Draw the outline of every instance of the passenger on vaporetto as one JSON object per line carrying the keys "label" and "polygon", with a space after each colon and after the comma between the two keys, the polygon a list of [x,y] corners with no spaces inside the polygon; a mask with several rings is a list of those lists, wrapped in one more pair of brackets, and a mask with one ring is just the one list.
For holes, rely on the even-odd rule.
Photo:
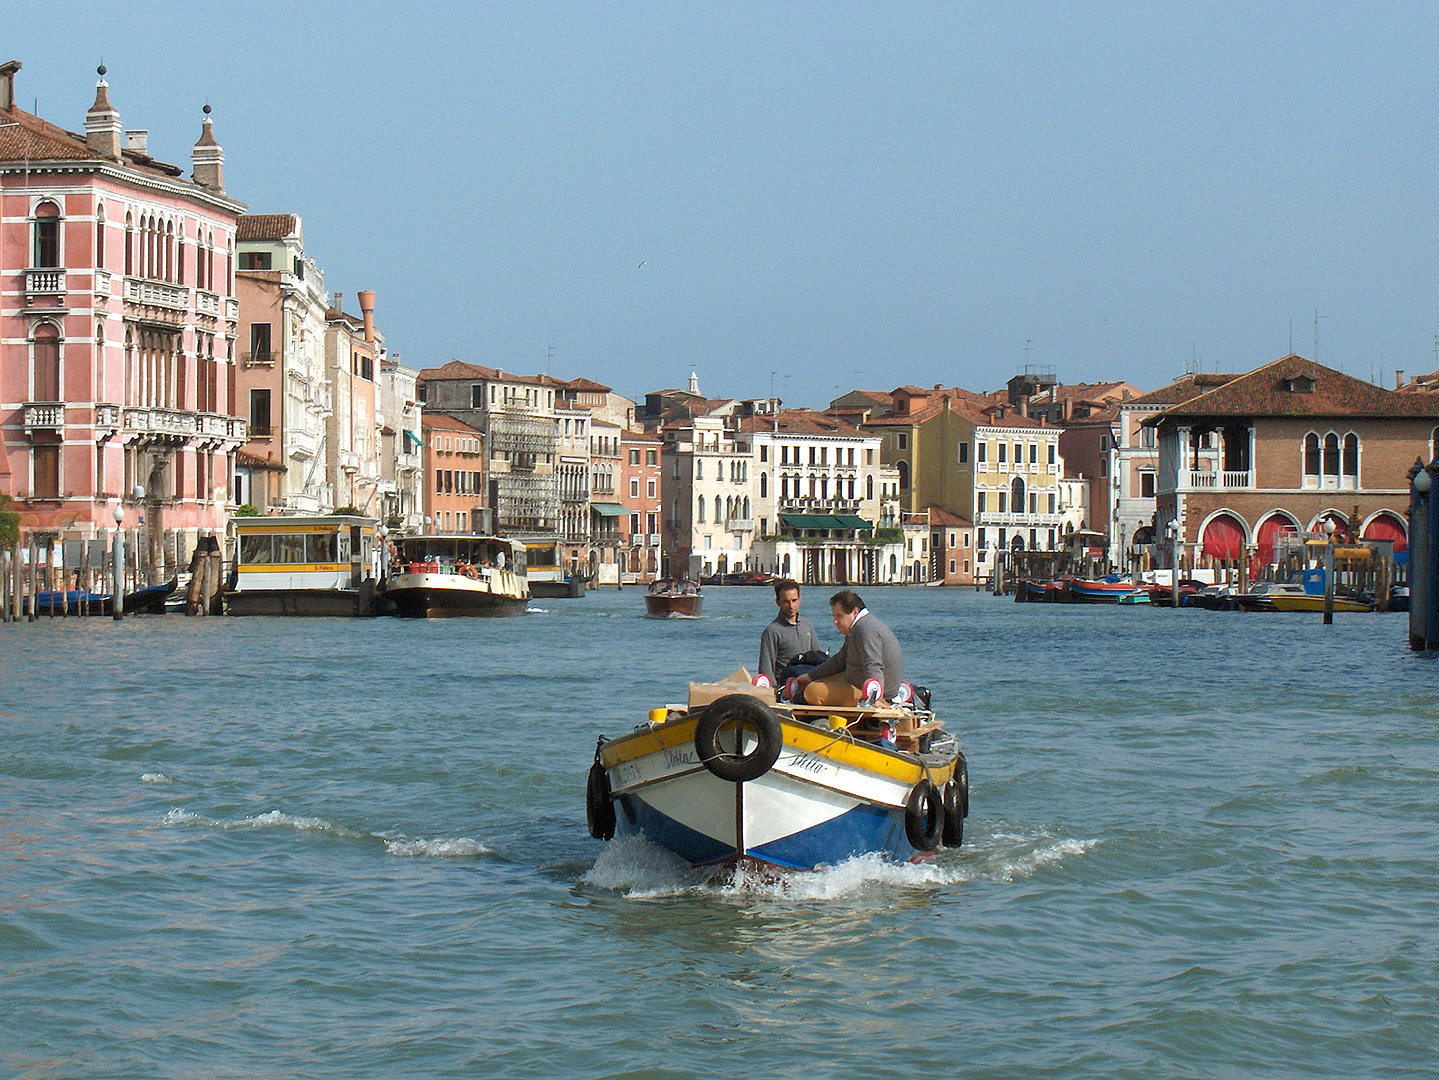
{"label": "passenger on vaporetto", "polygon": [[808,704],[847,707],[857,705],[878,690],[886,701],[894,698],[903,676],[902,652],[896,637],[889,627],[869,612],[858,595],[849,590],[843,590],[830,597],[833,623],[846,640],[838,653],[795,682],[795,698]]}
{"label": "passenger on vaporetto", "polygon": [[782,686],[788,679],[809,672],[815,665],[829,658],[822,651],[812,622],[800,614],[800,586],[792,579],[781,579],[774,586],[778,615],[765,628],[761,635],[758,671],[769,678],[771,686]]}

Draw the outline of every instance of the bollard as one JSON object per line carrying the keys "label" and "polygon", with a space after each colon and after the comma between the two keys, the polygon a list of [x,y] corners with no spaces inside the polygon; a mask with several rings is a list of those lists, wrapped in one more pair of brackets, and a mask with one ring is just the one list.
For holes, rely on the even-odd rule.
{"label": "bollard", "polygon": [[1409,563],[1408,577],[1410,590],[1409,623],[1409,642],[1412,650],[1421,651],[1426,648],[1426,629],[1428,578],[1428,503],[1431,478],[1424,468],[1421,460],[1417,459],[1408,474],[1410,483],[1409,535],[1408,541]]}

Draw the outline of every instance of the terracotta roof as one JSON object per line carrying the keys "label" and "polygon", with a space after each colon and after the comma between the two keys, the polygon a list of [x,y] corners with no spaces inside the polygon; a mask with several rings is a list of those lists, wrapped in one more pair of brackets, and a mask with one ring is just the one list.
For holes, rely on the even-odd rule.
{"label": "terracotta roof", "polygon": [[237,241],[278,241],[299,233],[299,218],[293,214],[244,214],[239,218],[237,228]]}
{"label": "terracotta roof", "polygon": [[781,410],[773,416],[757,415],[740,421],[739,430],[752,433],[776,432],[787,435],[812,435],[842,437],[854,437],[866,435],[863,430],[847,420],[826,413],[805,409]]}
{"label": "terracotta roof", "polygon": [[259,469],[277,472],[288,472],[285,465],[250,454],[243,451],[236,451],[236,465],[254,469]]}
{"label": "terracotta roof", "polygon": [[480,365],[455,360],[449,362],[438,368],[421,370],[417,374],[417,382],[456,380],[477,380],[498,381],[555,386],[564,386],[562,382],[548,375],[527,376],[519,375]]}
{"label": "terracotta roof", "polygon": [[[1292,354],[1175,405],[1145,423],[1177,417],[1280,416],[1369,416],[1374,417],[1439,416],[1439,396],[1424,394],[1399,394]],[[1299,391],[1288,388],[1292,379],[1313,380],[1312,390]]]}
{"label": "terracotta roof", "polygon": [[481,431],[449,415],[438,413],[422,413],[421,418],[422,430],[431,429],[439,429],[459,431],[469,434],[482,435]]}
{"label": "terracotta roof", "polygon": [[1062,429],[1088,426],[1093,425],[1110,425],[1118,421],[1120,413],[1120,407],[1121,402],[1116,400],[1103,405],[1103,408],[1096,408],[1087,415],[1082,417],[1075,417],[1062,421],[1057,421],[1052,425]]}
{"label": "terracotta roof", "polygon": [[1182,403],[1243,376],[1236,374],[1200,373],[1185,375],[1171,383],[1154,391],[1130,399],[1124,404],[1135,405],[1169,406]]}
{"label": "terracotta roof", "polygon": [[929,525],[934,526],[973,528],[972,523],[956,515],[932,505],[928,508],[929,518]]}
{"label": "terracotta roof", "polygon": [[[6,126],[0,126],[0,161],[28,161],[35,163],[54,161],[107,161],[88,146],[84,135],[69,131],[17,107],[8,112]],[[122,150],[122,164],[167,177],[180,177],[183,169],[130,150]]]}
{"label": "terracotta roof", "polygon": [[941,392],[929,391],[931,399],[909,413],[888,415],[871,419],[864,424],[865,428],[881,427],[907,427],[920,425],[943,412],[945,400],[949,400],[951,412],[978,426],[1035,429],[1054,426],[1035,418],[1020,416],[1018,410],[980,395],[958,388],[950,388]]}
{"label": "terracotta roof", "polygon": [[612,387],[601,384],[587,378],[582,377],[564,382],[564,388],[581,391],[608,393],[612,391]]}
{"label": "terracotta roof", "polygon": [[622,444],[633,443],[647,443],[662,444],[663,440],[656,435],[646,432],[645,431],[627,430],[622,431],[621,440]]}

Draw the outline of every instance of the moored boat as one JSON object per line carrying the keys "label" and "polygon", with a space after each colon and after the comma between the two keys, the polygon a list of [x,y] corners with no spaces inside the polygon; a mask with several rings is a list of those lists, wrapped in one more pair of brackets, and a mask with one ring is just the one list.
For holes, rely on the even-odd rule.
{"label": "moored boat", "polygon": [[843,709],[768,704],[742,684],[705,706],[657,709],[653,721],[622,737],[599,741],[587,788],[587,812],[592,836],[641,835],[696,865],[721,871],[739,864],[807,871],[866,853],[901,861],[924,860],[941,846],[958,847],[968,809],[968,773],[959,742],[928,710],[895,707]]}
{"label": "moored boat", "polygon": [[373,614],[377,572],[376,521],[356,515],[305,516],[236,518],[237,556],[233,588],[225,594],[224,605],[229,615],[366,616]]}
{"label": "moored boat", "polygon": [[650,617],[662,618],[681,617],[696,618],[701,615],[702,595],[700,587],[693,582],[686,580],[662,579],[651,584],[645,595],[646,615]]}
{"label": "moored boat", "polygon": [[[1305,593],[1278,593],[1270,596],[1270,602],[1274,610],[1289,612],[1323,612],[1326,598]],[[1335,596],[1332,601],[1332,610],[1336,612],[1369,612],[1374,610],[1374,605],[1371,601],[1348,597]]]}
{"label": "moored boat", "polygon": [[523,614],[530,595],[523,563],[524,546],[505,538],[475,535],[423,535],[402,538],[396,545],[397,554],[383,585],[382,601],[385,608],[402,617],[497,616]]}

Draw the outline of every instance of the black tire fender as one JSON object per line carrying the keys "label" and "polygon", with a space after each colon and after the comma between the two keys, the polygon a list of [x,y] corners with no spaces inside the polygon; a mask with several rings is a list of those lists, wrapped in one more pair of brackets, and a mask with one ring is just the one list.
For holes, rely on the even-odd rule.
{"label": "black tire fender", "polygon": [[944,818],[943,843],[946,848],[958,848],[962,845],[964,817],[963,796],[960,784],[952,779],[943,788]]}
{"label": "black tire fender", "polygon": [[[732,694],[720,698],[706,707],[696,726],[694,744],[699,759],[712,774],[721,779],[734,783],[742,783],[757,779],[769,771],[778,759],[783,743],[781,724],[774,711],[757,698],[743,694]],[[757,745],[747,754],[730,753],[719,746],[720,731],[734,727],[738,739],[746,727],[755,733]]]}
{"label": "black tire fender", "polygon": [[607,841],[613,838],[616,827],[616,815],[612,799],[607,773],[602,764],[597,760],[592,764],[588,777],[586,791],[586,803],[587,821],[590,834],[593,838]]}
{"label": "black tire fender", "polygon": [[939,846],[946,819],[943,799],[939,790],[926,775],[912,790],[905,805],[905,826],[906,836],[911,846],[920,851],[933,851]]}

